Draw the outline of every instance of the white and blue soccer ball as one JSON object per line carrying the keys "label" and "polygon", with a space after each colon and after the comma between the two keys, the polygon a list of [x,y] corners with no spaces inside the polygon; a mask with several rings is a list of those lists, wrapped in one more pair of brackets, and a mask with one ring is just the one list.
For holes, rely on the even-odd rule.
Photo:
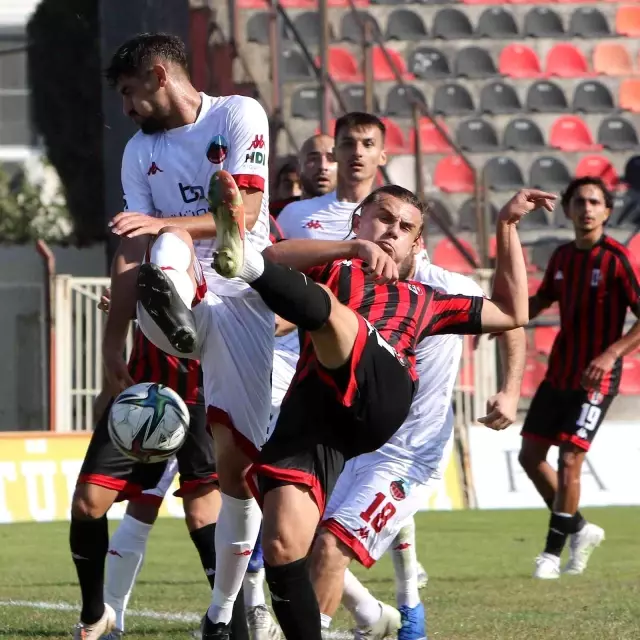
{"label": "white and blue soccer ball", "polygon": [[158,383],[141,383],[130,387],[119,394],[115,400],[110,410],[108,425],[109,434],[115,446],[126,456],[142,463],[153,463],[167,460],[179,450],[186,438],[190,420],[190,416],[187,406],[177,393],[170,388]]}

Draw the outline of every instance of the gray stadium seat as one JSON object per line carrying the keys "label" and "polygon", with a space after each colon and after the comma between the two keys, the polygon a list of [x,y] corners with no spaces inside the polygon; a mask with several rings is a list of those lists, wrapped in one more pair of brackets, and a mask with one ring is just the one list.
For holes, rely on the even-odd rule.
{"label": "gray stadium seat", "polygon": [[528,11],[525,17],[523,30],[525,37],[548,38],[563,38],[566,34],[560,16],[550,8],[537,6]]}
{"label": "gray stadium seat", "polygon": [[490,151],[494,151],[499,148],[498,136],[495,129],[492,124],[480,118],[474,118],[460,122],[456,131],[456,139],[457,143],[461,149],[472,152]]}
{"label": "gray stadium seat", "polygon": [[627,184],[631,188],[635,189],[636,191],[640,191],[640,155],[634,155],[627,160],[621,180]]}
{"label": "gray stadium seat", "polygon": [[385,36],[387,40],[421,40],[428,37],[427,29],[421,16],[412,10],[403,8],[394,10],[390,15],[388,19]]}
{"label": "gray stadium seat", "polygon": [[606,18],[602,12],[597,8],[589,6],[579,7],[571,14],[569,28],[569,35],[574,37],[595,38],[602,38],[612,35]]}
{"label": "gray stadium seat", "polygon": [[449,63],[445,55],[440,51],[432,47],[422,46],[414,50],[409,58],[408,71],[418,78],[429,80],[433,79],[450,77],[451,73]]}
{"label": "gray stadium seat", "polygon": [[437,114],[450,115],[468,115],[475,112],[475,108],[472,97],[468,91],[464,86],[454,83],[446,83],[438,87],[434,97],[433,112]]}
{"label": "gray stadium seat", "polygon": [[285,48],[282,53],[281,70],[283,81],[303,81],[315,79],[315,75],[300,51],[294,48]]}
{"label": "gray stadium seat", "polygon": [[546,146],[542,132],[535,122],[527,118],[515,118],[508,123],[504,131],[503,146],[507,149],[512,149],[518,151],[538,151],[545,148]]}
{"label": "gray stadium seat", "polygon": [[[296,29],[299,33],[307,46],[317,45],[320,41],[320,24],[316,12],[308,11],[297,15],[294,19],[293,22]],[[334,39],[333,29],[330,24],[330,40]],[[290,39],[295,40],[292,36]]]}
{"label": "gray stadium seat", "polygon": [[[360,23],[364,26],[367,22],[371,25],[371,39],[374,40],[378,37],[381,37],[381,33],[380,28],[374,16],[365,11],[356,11],[360,19],[359,21],[353,11],[346,11],[342,17],[340,27],[340,40],[350,42],[361,43],[364,37],[363,30]],[[319,24],[318,16],[315,13],[316,22]]]}
{"label": "gray stadium seat", "polygon": [[430,210],[434,212],[447,226],[449,228],[453,227],[453,220],[450,212],[446,206],[443,202],[437,199],[431,199],[427,200],[427,204]]}
{"label": "gray stadium seat", "polygon": [[511,85],[501,81],[496,81],[487,84],[482,88],[480,96],[480,111],[484,113],[497,114],[508,114],[518,112],[522,110],[522,106],[514,87]]}
{"label": "gray stadium seat", "polygon": [[497,156],[492,158],[485,164],[483,172],[483,178],[489,189],[496,191],[514,191],[524,187],[524,179],[521,171],[518,165],[511,159],[505,156]]}
{"label": "gray stadium seat", "polygon": [[615,106],[613,97],[607,86],[597,81],[585,81],[578,85],[574,92],[572,104],[572,110],[585,113],[607,113],[615,110]]}
{"label": "gray stadium seat", "polygon": [[[477,219],[477,211],[475,198],[471,197],[463,202],[458,211],[458,229],[462,231],[467,231],[476,232],[478,228]],[[493,203],[489,202],[489,212],[491,224],[493,224],[497,218],[497,209]]]}
{"label": "gray stadium seat", "polygon": [[296,90],[292,97],[291,106],[291,116],[296,117],[312,120],[319,119],[321,114],[319,92],[318,86],[302,87]]}
{"label": "gray stadium seat", "polygon": [[[354,111],[363,112],[367,111],[365,100],[365,89],[364,85],[348,85],[341,90],[340,94],[345,104],[346,112],[350,112]],[[373,97],[373,113],[380,113],[380,105],[374,92]]]}
{"label": "gray stadium seat", "polygon": [[613,209],[607,222],[608,226],[619,228],[632,228],[636,229],[640,228],[640,193],[634,190],[629,190],[623,194],[615,196]]}
{"label": "gray stadium seat", "polygon": [[561,113],[568,110],[568,105],[566,97],[560,86],[553,82],[544,80],[535,82],[529,87],[526,100],[526,107],[528,111],[540,113]]}
{"label": "gray stadium seat", "polygon": [[485,49],[475,46],[471,46],[459,50],[455,62],[455,73],[457,76],[464,77],[471,79],[480,79],[490,77],[497,75],[497,71],[494,63],[489,53]]}
{"label": "gray stadium seat", "polygon": [[544,157],[536,158],[531,166],[530,171],[529,183],[531,187],[555,192],[559,192],[563,191],[572,178],[568,168],[562,161],[554,157]]}
{"label": "gray stadium seat", "polygon": [[484,10],[479,18],[475,33],[477,37],[489,38],[499,40],[515,38],[519,36],[518,28],[514,18],[511,12],[501,7],[491,7]]}
{"label": "gray stadium seat", "polygon": [[639,144],[638,136],[633,124],[624,118],[615,116],[607,118],[602,121],[598,130],[598,143],[611,150],[621,150],[636,149]]}
{"label": "gray stadium seat", "polygon": [[270,14],[267,12],[256,12],[248,19],[246,29],[248,42],[254,42],[260,44],[269,44],[269,36]]}
{"label": "gray stadium seat", "polygon": [[433,38],[440,38],[447,40],[467,39],[473,37],[473,28],[469,19],[464,12],[455,8],[448,7],[439,10],[434,17],[431,30]]}
{"label": "gray stadium seat", "polygon": [[555,239],[545,239],[537,242],[531,246],[531,260],[534,265],[538,267],[539,270],[544,271],[546,268],[550,258],[558,246],[564,243],[564,240],[553,238]]}
{"label": "gray stadium seat", "polygon": [[387,94],[386,103],[386,115],[400,117],[413,117],[412,103],[407,96],[411,94],[426,104],[425,97],[421,90],[414,85],[407,85],[405,86],[396,86],[391,88]]}
{"label": "gray stadium seat", "polygon": [[550,226],[550,218],[546,211],[543,209],[538,208],[530,212],[522,218],[518,225],[520,230],[535,229],[541,229]]}

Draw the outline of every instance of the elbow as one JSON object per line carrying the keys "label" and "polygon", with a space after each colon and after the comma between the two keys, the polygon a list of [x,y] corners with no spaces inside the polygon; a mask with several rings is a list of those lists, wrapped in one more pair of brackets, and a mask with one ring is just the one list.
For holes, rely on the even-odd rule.
{"label": "elbow", "polygon": [[272,262],[278,262],[278,251],[275,245],[272,245],[265,248],[262,253],[263,257],[268,260]]}
{"label": "elbow", "polygon": [[526,326],[529,322],[529,314],[528,309],[514,315],[514,329],[522,328]]}

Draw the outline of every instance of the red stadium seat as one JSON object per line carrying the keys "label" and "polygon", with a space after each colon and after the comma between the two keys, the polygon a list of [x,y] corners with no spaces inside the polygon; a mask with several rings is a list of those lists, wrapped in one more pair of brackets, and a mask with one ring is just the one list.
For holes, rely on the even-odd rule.
{"label": "red stadium seat", "polygon": [[362,75],[357,62],[349,50],[342,47],[333,46],[328,48],[328,63],[329,73],[335,82],[362,82]]}
{"label": "red stadium seat", "polygon": [[[335,125],[336,120],[335,119],[331,119],[328,123],[328,133],[331,137],[332,136],[334,135]],[[320,128],[319,124],[314,133],[317,135],[318,134],[322,133],[320,129]]]}
{"label": "red stadium seat", "polygon": [[[385,54],[381,47],[375,46],[372,51],[372,59],[374,80],[379,81],[396,81],[396,76],[392,68],[389,63]],[[400,53],[388,47],[384,47],[387,53],[393,62],[395,68],[403,79],[413,79],[412,75],[408,73],[404,59]]]}
{"label": "red stadium seat", "polygon": [[569,78],[586,76],[591,74],[587,60],[583,53],[574,45],[566,43],[562,43],[554,46],[548,53],[546,59],[546,74],[549,76],[555,76]]}
{"label": "red stadium seat", "polygon": [[627,248],[633,255],[638,256],[640,255],[640,233],[636,233],[627,244]]}
{"label": "red stadium seat", "polygon": [[517,44],[510,44],[502,49],[499,59],[499,73],[516,78],[533,78],[540,77],[542,73],[540,62],[536,52],[528,46]]}
{"label": "red stadium seat", "polygon": [[635,113],[640,113],[640,80],[634,79],[625,79],[620,86],[619,99],[619,104],[621,109],[628,110]]}
{"label": "red stadium seat", "polygon": [[[600,0],[552,0],[558,3],[569,4],[581,3],[582,4],[597,2]],[[616,0],[614,1],[618,1],[620,0]],[[613,1],[615,0],[610,0]]]}
{"label": "red stadium seat", "polygon": [[281,0],[281,4],[286,8],[295,9],[317,9],[317,4],[316,0]]}
{"label": "red stadium seat", "polygon": [[269,7],[267,0],[238,0],[238,9],[260,9],[267,10]]}
{"label": "red stadium seat", "polygon": [[466,335],[463,338],[464,342],[462,359],[458,382],[459,388],[463,391],[473,393],[475,388],[473,346],[474,336]]}
{"label": "red stadium seat", "polygon": [[[349,7],[349,0],[328,0],[328,7]],[[369,0],[354,0],[354,4],[358,7],[364,7],[369,5]],[[316,0],[314,0],[314,8],[318,9],[317,8],[317,4]]]}
{"label": "red stadium seat", "polygon": [[547,356],[551,353],[551,350],[556,337],[559,332],[559,327],[555,326],[539,326],[534,329],[534,345],[536,352],[540,353]]}
{"label": "red stadium seat", "polygon": [[623,6],[618,9],[616,16],[616,30],[618,34],[624,35],[630,37],[640,37],[640,6]]}
{"label": "red stadium seat", "polygon": [[[456,272],[466,274],[470,274],[474,272],[473,268],[455,246],[448,238],[444,238],[437,243],[432,256],[433,263],[443,268]],[[473,247],[469,242],[459,238],[459,242],[474,259],[478,262],[477,254]]]}
{"label": "red stadium seat", "polygon": [[602,41],[596,44],[593,53],[593,68],[595,73],[613,76],[624,76],[633,74],[633,64],[630,52],[623,44],[603,42]]}
{"label": "red stadium seat", "polygon": [[395,155],[409,153],[409,148],[403,132],[399,125],[389,118],[383,118],[382,120],[386,128],[385,147],[388,154]]}
{"label": "red stadium seat", "polygon": [[546,365],[536,359],[529,359],[526,364],[522,381],[521,391],[521,395],[526,398],[532,398],[538,387],[544,378],[546,371]]}
{"label": "red stadium seat", "polygon": [[440,160],[436,166],[434,173],[434,182],[435,186],[443,191],[453,193],[472,193],[474,190],[474,176],[473,172],[460,156],[449,156]]}
{"label": "red stadium seat", "polygon": [[595,143],[589,129],[584,121],[576,116],[561,116],[552,125],[550,136],[550,146],[565,151],[571,152],[597,150],[602,149],[602,146]]}
{"label": "red stadium seat", "polygon": [[589,155],[581,158],[575,170],[575,177],[578,178],[586,176],[593,176],[600,177],[605,183],[609,189],[617,189],[619,182],[619,177],[615,168],[606,157],[598,155]]}
{"label": "red stadium seat", "polygon": [[[495,260],[497,255],[497,240],[495,235],[491,235],[489,239],[489,245],[488,247],[489,257],[491,260]],[[524,246],[522,248],[526,266],[529,273],[533,273],[537,272],[536,266],[531,263],[528,247]],[[531,292],[531,284],[529,290],[529,295],[533,295],[537,289],[537,287],[541,280],[535,280],[536,284],[536,289]]]}
{"label": "red stadium seat", "polygon": [[622,395],[640,395],[640,360],[628,357],[623,360],[621,382],[619,390]]}
{"label": "red stadium seat", "polygon": [[[422,153],[428,154],[433,153],[450,153],[452,150],[447,141],[438,131],[432,121],[427,118],[421,118],[419,122],[419,133]],[[410,132],[410,152],[414,152],[416,148],[416,132],[413,127]],[[448,132],[445,122],[440,122],[443,129]]]}

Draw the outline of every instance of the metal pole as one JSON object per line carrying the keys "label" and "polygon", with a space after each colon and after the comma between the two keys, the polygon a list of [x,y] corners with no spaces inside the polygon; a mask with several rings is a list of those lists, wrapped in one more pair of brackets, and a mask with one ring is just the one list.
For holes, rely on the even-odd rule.
{"label": "metal pole", "polygon": [[425,190],[424,181],[423,164],[422,149],[420,133],[420,112],[416,103],[412,103],[412,107],[413,125],[415,133],[415,148],[414,152],[415,162],[415,166],[416,190],[420,198],[424,199]]}
{"label": "metal pole", "polygon": [[328,62],[329,32],[328,5],[327,0],[319,0],[320,38],[320,102],[320,129],[323,134],[334,133],[328,131],[330,115],[330,97],[328,89]]}
{"label": "metal pole", "polygon": [[370,113],[372,113],[374,109],[373,92],[373,66],[371,40],[371,32],[372,26],[370,21],[366,21],[364,26],[363,35],[363,44],[364,78],[365,82],[364,86],[365,94],[365,110]]}

